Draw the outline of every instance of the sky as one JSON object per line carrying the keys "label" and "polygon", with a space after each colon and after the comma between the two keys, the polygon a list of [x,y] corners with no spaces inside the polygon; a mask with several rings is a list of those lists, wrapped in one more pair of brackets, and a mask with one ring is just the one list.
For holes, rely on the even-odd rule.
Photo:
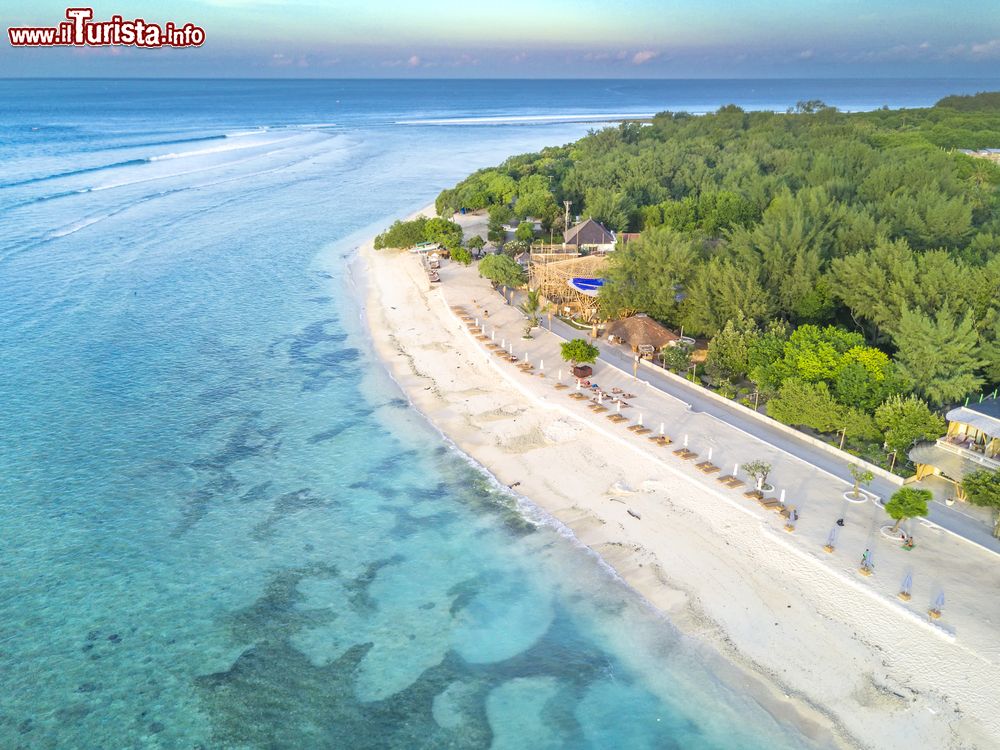
{"label": "sky", "polygon": [[[126,2],[122,0],[94,5],[95,21],[116,15],[160,23],[193,23],[205,29],[207,39],[202,47],[185,49],[87,48],[13,48],[6,38],[0,45],[0,76],[334,78],[532,78],[995,77],[1000,69],[1000,4],[995,0],[489,0],[395,0],[186,0]],[[65,20],[66,4],[47,0],[0,0],[0,17],[5,30],[12,26],[53,26]]]}

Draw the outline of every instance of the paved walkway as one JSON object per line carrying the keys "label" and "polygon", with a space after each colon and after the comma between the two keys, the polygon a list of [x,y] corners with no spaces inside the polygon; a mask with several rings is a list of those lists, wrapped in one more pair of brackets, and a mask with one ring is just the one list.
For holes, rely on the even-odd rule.
{"label": "paved walkway", "polygon": [[[655,372],[641,369],[642,379],[632,377],[630,359],[604,343],[591,380],[609,394],[616,388],[633,395],[620,410],[625,420],[617,425],[607,418],[620,411],[615,402],[602,404],[608,411],[597,411],[589,396],[577,399],[576,381],[559,355],[560,336],[586,337],[583,332],[554,324],[554,331],[536,328],[531,339],[523,339],[524,317],[470,269],[447,264],[441,273],[445,304],[465,311],[469,320],[459,324],[481,348],[483,357],[526,392],[661,461],[671,473],[681,472],[718,494],[706,494],[705,502],[718,502],[722,496],[742,512],[753,514],[781,540],[836,570],[854,585],[866,586],[945,638],[960,637],[961,643],[991,663],[1000,663],[1000,644],[994,622],[1000,622],[1000,600],[983,594],[1000,587],[1000,566],[993,551],[935,526],[911,519],[902,526],[917,540],[914,550],[904,551],[899,540],[882,533],[892,522],[872,496],[855,503],[845,497],[852,484],[841,476],[845,468],[822,457],[821,466],[809,461],[796,443],[777,433],[773,444],[750,430],[760,431],[757,422],[731,425],[715,403],[697,401],[697,387],[676,391],[673,380],[658,381]],[[796,509],[798,517],[785,534],[786,517],[743,495],[752,482],[740,467],[742,486],[730,489],[716,480],[755,458],[765,460],[774,466],[768,481],[775,488],[766,495]],[[875,574],[864,578],[857,569],[864,553],[870,550]],[[488,348],[495,343],[514,353],[516,363]],[[696,465],[709,460],[720,470],[704,475]],[[944,617],[928,621],[928,609],[943,605]],[[652,477],[627,477],[637,491]],[[673,442],[665,446],[652,441],[662,430]],[[673,452],[685,445],[694,456],[687,459]],[[912,591],[912,598],[904,601],[896,596],[903,588]],[[639,419],[650,433],[638,433]],[[519,368],[525,361],[532,366],[526,372]]]}
{"label": "paved walkway", "polygon": [[[639,387],[652,387],[690,406],[691,413],[712,417],[782,452],[820,469],[850,485],[852,481],[849,469],[851,462],[848,453],[842,458],[749,415],[739,405],[722,403],[706,394],[704,388],[693,383],[679,382],[654,368],[643,366],[638,370],[638,379],[643,384]],[[991,527],[974,514],[964,512],[961,503],[949,507],[939,497],[930,506],[927,521],[1000,555],[1000,541],[991,535]],[[632,376],[634,356],[626,347],[611,345],[604,341],[592,339],[588,332],[577,329],[557,318],[553,318],[551,332],[562,339],[584,338],[600,348],[599,361],[617,369],[628,376]],[[867,487],[868,492],[885,502],[899,487],[890,480],[877,476]],[[542,326],[547,329],[549,325],[548,319],[543,317]],[[515,304],[524,295],[515,293]]]}
{"label": "paved walkway", "polygon": [[[598,411],[589,394],[576,390],[576,382],[559,356],[560,336],[587,337],[571,327],[534,330],[532,339],[523,339],[524,317],[470,269],[447,264],[441,274],[445,304],[465,311],[469,320],[457,324],[481,347],[482,356],[522,390],[661,461],[666,472],[683,474],[715,492],[704,495],[706,504],[725,498],[739,511],[755,515],[782,542],[793,545],[822,564],[829,565],[853,585],[867,587],[945,638],[960,637],[960,643],[991,663],[1000,663],[1000,642],[994,622],[1000,622],[1000,601],[986,593],[1000,587],[1000,566],[993,551],[932,525],[913,520],[902,525],[917,540],[914,550],[904,551],[899,540],[882,533],[892,522],[871,495],[857,503],[845,498],[852,484],[840,476],[844,467],[827,462],[821,467],[798,455],[793,441],[776,444],[724,419],[725,413],[713,413],[714,402],[701,405],[686,390],[671,393],[672,379],[657,383],[654,372],[641,370],[642,379],[632,377],[630,361],[605,344],[591,380],[610,395],[616,388],[633,395],[619,411],[626,418],[618,425],[607,419],[620,409],[615,402],[601,404],[608,411]],[[766,496],[795,508],[798,516],[786,534],[787,517],[744,496],[751,482],[740,467],[738,474],[744,485],[730,489],[716,479],[757,458],[774,466],[768,481],[775,489]],[[864,578],[857,569],[864,553],[870,550],[875,574]],[[630,476],[626,480],[639,492],[647,480],[664,477]],[[936,605],[945,607],[942,619],[928,621],[927,611]],[[662,427],[672,444],[662,445],[652,441]],[[703,474],[696,465],[709,460],[719,471]],[[500,344],[517,358],[516,363],[496,354]],[[685,445],[694,456],[688,459],[673,452]],[[912,598],[904,601],[896,596],[903,589],[911,590]],[[638,433],[639,420],[650,432]],[[519,367],[527,361],[532,367],[525,372]]]}

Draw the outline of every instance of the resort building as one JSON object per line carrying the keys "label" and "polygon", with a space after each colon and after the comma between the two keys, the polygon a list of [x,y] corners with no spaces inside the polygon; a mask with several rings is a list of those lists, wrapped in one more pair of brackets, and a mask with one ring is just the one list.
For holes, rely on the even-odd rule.
{"label": "resort building", "polygon": [[615,235],[598,222],[589,218],[575,225],[564,232],[564,242],[567,248],[572,248],[586,254],[605,254],[613,251],[615,247]]}
{"label": "resort building", "polygon": [[953,484],[954,498],[965,499],[960,482],[967,474],[984,469],[1000,471],[1000,403],[995,392],[991,396],[951,409],[946,416],[948,423],[947,434],[933,443],[928,442],[920,443],[910,450],[909,457],[916,465],[916,479],[921,480],[936,475]]}

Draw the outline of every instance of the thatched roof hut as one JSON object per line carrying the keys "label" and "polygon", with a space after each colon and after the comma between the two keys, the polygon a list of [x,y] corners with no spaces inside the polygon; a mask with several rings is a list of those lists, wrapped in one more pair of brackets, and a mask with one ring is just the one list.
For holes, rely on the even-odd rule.
{"label": "thatched roof hut", "polygon": [[661,324],[643,314],[638,314],[630,317],[610,322],[605,328],[605,334],[614,336],[628,344],[635,350],[640,346],[652,346],[657,350],[679,339],[679,336]]}

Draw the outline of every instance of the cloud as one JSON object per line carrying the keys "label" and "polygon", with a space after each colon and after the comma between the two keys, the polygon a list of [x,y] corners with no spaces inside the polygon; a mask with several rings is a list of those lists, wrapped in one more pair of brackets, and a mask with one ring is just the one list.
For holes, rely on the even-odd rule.
{"label": "cloud", "polygon": [[409,67],[414,68],[421,66],[421,58],[416,55],[412,55],[407,61],[406,65]]}
{"label": "cloud", "polygon": [[815,58],[815,52],[811,49],[801,51],[797,56],[797,59],[802,60],[809,60]]}
{"label": "cloud", "polygon": [[634,54],[632,58],[632,64],[637,65],[643,65],[658,57],[660,53],[650,50],[643,50]]}
{"label": "cloud", "polygon": [[975,43],[971,45],[969,52],[971,56],[977,59],[989,59],[1000,58],[1000,39],[994,39],[987,42],[979,43]]}

